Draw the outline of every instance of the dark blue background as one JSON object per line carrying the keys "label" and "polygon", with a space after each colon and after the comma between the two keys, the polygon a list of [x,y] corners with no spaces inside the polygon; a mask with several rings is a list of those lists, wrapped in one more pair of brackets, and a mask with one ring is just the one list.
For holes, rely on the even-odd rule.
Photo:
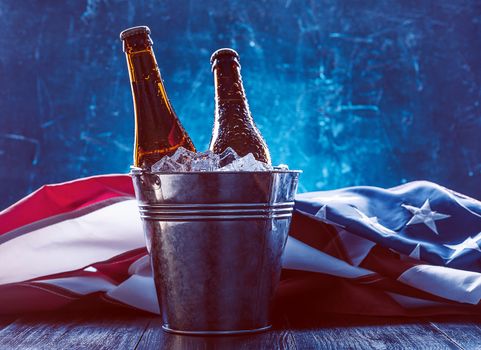
{"label": "dark blue background", "polygon": [[213,117],[213,83],[209,63],[210,54],[217,48],[231,46],[240,52],[245,86],[253,115],[268,143],[275,163],[287,163],[293,168],[303,169],[300,191],[326,189],[360,184],[390,186],[417,179],[428,179],[481,199],[481,97],[481,8],[478,0],[372,1],[181,1],[23,1],[3,0],[0,5],[2,32],[0,36],[0,136],[1,186],[0,207],[5,207],[45,183],[52,183],[89,175],[127,171],[132,159],[133,127],[132,101],[125,60],[117,34],[126,27],[145,24],[151,27],[157,58],[171,101],[198,149],[205,149],[209,142]]}

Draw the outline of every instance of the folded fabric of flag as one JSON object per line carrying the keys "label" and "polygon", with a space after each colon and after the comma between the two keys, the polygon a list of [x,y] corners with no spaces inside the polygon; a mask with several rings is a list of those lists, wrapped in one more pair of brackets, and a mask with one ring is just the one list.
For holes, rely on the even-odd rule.
{"label": "folded fabric of flag", "polygon": [[[290,232],[283,259],[283,273],[276,298],[277,306],[328,312],[376,315],[403,315],[466,314],[479,312],[481,295],[481,202],[430,182],[417,181],[389,189],[370,187],[353,187],[330,191],[305,193],[297,196]],[[145,247],[142,225],[134,195],[130,175],[103,175],[43,187],[0,213],[0,314],[53,310],[94,298],[101,303],[115,304],[159,313],[149,259]]]}

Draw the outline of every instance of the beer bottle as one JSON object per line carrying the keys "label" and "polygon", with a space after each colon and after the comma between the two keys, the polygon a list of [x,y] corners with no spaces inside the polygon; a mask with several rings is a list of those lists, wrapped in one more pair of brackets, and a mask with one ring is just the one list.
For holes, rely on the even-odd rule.
{"label": "beer bottle", "polygon": [[209,149],[216,153],[222,153],[228,146],[236,151],[239,156],[244,156],[251,152],[258,161],[271,164],[270,154],[267,146],[255,124],[251,115],[245,93],[240,72],[239,54],[231,48],[224,48],[215,51],[211,57],[211,65],[214,76],[215,94],[215,118],[212,137]]}
{"label": "beer bottle", "polygon": [[123,42],[123,49],[126,56],[132,91],[135,114],[134,166],[148,168],[164,156],[173,154],[180,146],[192,151],[196,151],[194,145],[178,119],[167,96],[152,48],[153,43],[150,37],[150,29],[144,25],[127,29],[120,33],[120,37]]}

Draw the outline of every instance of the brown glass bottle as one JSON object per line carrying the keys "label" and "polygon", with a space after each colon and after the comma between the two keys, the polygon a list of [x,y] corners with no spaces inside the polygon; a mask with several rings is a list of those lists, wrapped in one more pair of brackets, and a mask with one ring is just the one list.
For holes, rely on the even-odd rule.
{"label": "brown glass bottle", "polygon": [[152,47],[149,27],[141,26],[127,29],[121,32],[120,37],[123,42],[123,49],[126,55],[134,103],[135,119],[134,167],[148,168],[164,156],[173,154],[180,146],[195,152],[195,147],[181,124],[168,99],[161,77]]}
{"label": "brown glass bottle", "polygon": [[239,56],[236,51],[226,48],[215,51],[211,58],[211,65],[214,76],[215,94],[215,118],[212,137],[209,149],[216,153],[221,153],[228,147],[234,149],[240,156],[244,156],[250,153],[258,160],[271,165],[270,153],[266,144],[255,124],[251,115],[245,93],[240,72]]}

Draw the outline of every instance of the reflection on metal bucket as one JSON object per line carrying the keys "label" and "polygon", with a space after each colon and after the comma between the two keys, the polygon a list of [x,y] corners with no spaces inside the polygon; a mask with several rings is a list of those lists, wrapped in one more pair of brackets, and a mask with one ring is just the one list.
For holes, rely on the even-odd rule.
{"label": "reflection on metal bucket", "polygon": [[162,313],[164,330],[184,334],[229,334],[258,332],[269,328],[269,305],[280,276],[281,257],[286,241],[292,213],[299,171],[236,172],[152,173],[134,169],[132,175],[154,273],[155,284]]}

